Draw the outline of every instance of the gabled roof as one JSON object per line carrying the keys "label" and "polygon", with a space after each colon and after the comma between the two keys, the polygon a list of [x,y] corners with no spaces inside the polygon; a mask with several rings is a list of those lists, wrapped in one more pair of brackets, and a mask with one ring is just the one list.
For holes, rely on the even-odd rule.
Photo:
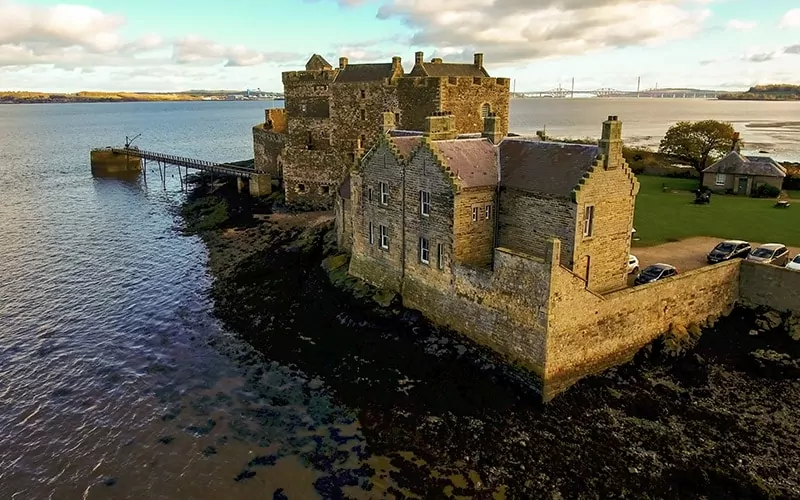
{"label": "gabled roof", "polygon": [[497,155],[495,147],[488,139],[482,138],[478,139],[461,139],[436,141],[430,142],[433,149],[456,176],[462,187],[474,187],[493,186],[497,185],[498,179]]}
{"label": "gabled roof", "polygon": [[340,70],[335,81],[339,83],[367,82],[372,81],[380,81],[387,78],[392,78],[394,71],[393,63],[372,63],[370,64],[348,64],[344,69]]}
{"label": "gabled roof", "polygon": [[747,175],[769,177],[777,177],[782,178],[786,176],[785,169],[779,164],[769,157],[753,156],[745,156],[736,151],[731,151],[721,159],[710,166],[703,170],[703,173],[719,173],[741,175]]}
{"label": "gabled roof", "polygon": [[395,146],[398,152],[403,159],[408,159],[413,150],[423,141],[423,135],[409,135],[407,136],[391,136],[391,141]]}
{"label": "gabled roof", "polygon": [[445,77],[489,77],[489,74],[483,68],[479,68],[472,64],[450,63],[427,63],[417,64],[408,75],[414,77],[418,76]]}
{"label": "gabled roof", "polygon": [[499,144],[499,153],[501,178],[500,182],[501,186],[560,197],[569,197],[584,175],[592,167],[600,149],[595,145],[587,145],[546,142],[533,139],[506,138]]}
{"label": "gabled roof", "polygon": [[310,58],[306,64],[306,71],[312,71],[331,70],[332,66],[321,55],[317,54],[313,54]]}

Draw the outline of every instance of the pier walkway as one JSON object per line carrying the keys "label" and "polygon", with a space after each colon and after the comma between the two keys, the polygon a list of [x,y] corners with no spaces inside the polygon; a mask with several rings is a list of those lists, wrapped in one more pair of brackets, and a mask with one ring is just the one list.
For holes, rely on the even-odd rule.
{"label": "pier walkway", "polygon": [[259,173],[254,168],[225,163],[217,163],[204,160],[165,154],[163,153],[141,150],[137,148],[113,148],[106,148],[113,153],[155,162],[204,171],[216,174],[236,176],[242,178],[251,178]]}

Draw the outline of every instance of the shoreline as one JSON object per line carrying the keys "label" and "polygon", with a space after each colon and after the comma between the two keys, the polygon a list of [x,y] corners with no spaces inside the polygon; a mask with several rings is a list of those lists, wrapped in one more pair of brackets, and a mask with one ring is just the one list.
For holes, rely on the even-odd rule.
{"label": "shoreline", "polygon": [[[388,475],[398,490],[431,498],[448,493],[486,498],[616,496],[636,491],[656,496],[800,496],[800,473],[783,465],[800,459],[795,437],[800,417],[793,409],[800,398],[800,339],[794,341],[770,315],[739,308],[706,332],[687,332],[682,339],[666,336],[638,353],[633,361],[581,381],[546,406],[534,402],[524,372],[505,364],[497,355],[450,331],[437,328],[416,312],[399,307],[398,300],[347,276],[347,257],[337,254],[328,214],[321,212],[292,212],[264,203],[234,196],[235,189],[225,188],[215,200],[196,190],[182,210],[190,233],[196,228],[208,248],[215,316],[270,361],[294,367],[330,386],[337,403],[356,412],[366,441],[362,453],[348,457],[362,465],[349,487],[368,488],[380,481],[369,457],[389,457]],[[341,478],[337,464],[310,462],[317,472]],[[328,492],[348,491],[344,485]],[[251,219],[247,212],[261,212]]]}

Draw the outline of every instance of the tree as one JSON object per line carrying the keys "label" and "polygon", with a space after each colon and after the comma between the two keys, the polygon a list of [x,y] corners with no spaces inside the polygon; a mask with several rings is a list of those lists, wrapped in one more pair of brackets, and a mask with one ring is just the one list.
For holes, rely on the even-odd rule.
{"label": "tree", "polygon": [[730,151],[734,136],[734,129],[730,123],[713,120],[705,120],[696,122],[682,121],[670,127],[660,144],[659,152],[663,153],[688,163],[700,172],[718,158]]}

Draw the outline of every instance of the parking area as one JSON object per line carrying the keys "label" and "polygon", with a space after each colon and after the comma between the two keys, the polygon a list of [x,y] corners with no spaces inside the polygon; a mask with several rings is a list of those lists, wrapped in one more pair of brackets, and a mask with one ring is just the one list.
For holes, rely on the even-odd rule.
{"label": "parking area", "polygon": [[[680,273],[706,266],[706,254],[724,239],[711,237],[694,237],[676,242],[672,242],[649,247],[633,247],[630,252],[638,258],[641,270],[654,263],[665,263],[675,266]],[[787,247],[789,251],[789,259],[800,253],[800,247]],[[762,242],[750,242],[754,249]]]}

